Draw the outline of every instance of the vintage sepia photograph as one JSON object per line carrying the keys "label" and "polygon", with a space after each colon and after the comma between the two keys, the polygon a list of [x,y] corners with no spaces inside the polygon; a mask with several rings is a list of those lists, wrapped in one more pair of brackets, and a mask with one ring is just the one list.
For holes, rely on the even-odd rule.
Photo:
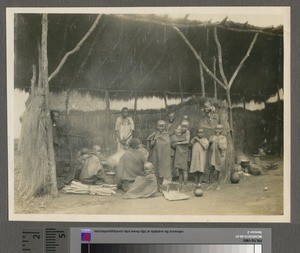
{"label": "vintage sepia photograph", "polygon": [[9,168],[9,220],[48,221],[163,222],[290,222],[290,9],[285,7],[170,7],[140,8],[7,8],[7,92]]}

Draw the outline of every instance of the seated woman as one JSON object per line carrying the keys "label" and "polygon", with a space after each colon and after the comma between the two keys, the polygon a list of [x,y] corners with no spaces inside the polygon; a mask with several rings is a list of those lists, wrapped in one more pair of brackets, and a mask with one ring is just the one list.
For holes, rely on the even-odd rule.
{"label": "seated woman", "polygon": [[144,164],[146,163],[146,159],[144,153],[139,149],[140,147],[141,141],[137,138],[132,138],[129,143],[129,149],[125,151],[125,152],[121,158],[120,157],[119,163],[117,167],[117,175],[119,180],[119,184],[124,191],[128,191],[129,190],[131,185],[135,180],[138,176],[143,176],[144,174]]}
{"label": "seated woman", "polygon": [[100,179],[104,181],[105,177],[105,172],[103,167],[101,163],[100,162],[103,158],[101,154],[101,147],[95,144],[92,148],[92,152],[91,152],[89,157],[85,159],[79,178],[80,182],[84,184],[95,184],[96,181]]}
{"label": "seated woman", "polygon": [[152,163],[148,162],[144,164],[144,175],[142,176],[137,176],[134,182],[131,186],[131,187],[126,193],[123,198],[127,199],[144,198],[151,197],[155,196],[158,190],[157,181]]}

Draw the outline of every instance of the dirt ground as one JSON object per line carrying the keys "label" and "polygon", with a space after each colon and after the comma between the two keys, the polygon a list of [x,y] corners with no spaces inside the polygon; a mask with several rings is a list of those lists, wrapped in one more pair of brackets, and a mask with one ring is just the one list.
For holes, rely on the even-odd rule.
{"label": "dirt ground", "polygon": [[[278,169],[274,170],[264,169],[262,175],[258,176],[242,176],[239,184],[223,183],[221,191],[209,190],[205,190],[205,184],[203,184],[204,192],[203,197],[195,197],[192,191],[185,193],[191,197],[187,200],[177,201],[167,201],[162,194],[148,199],[123,199],[123,192],[118,190],[116,195],[108,196],[98,196],[67,194],[60,191],[59,196],[54,198],[49,196],[34,199],[29,203],[24,203],[15,193],[15,213],[46,214],[103,214],[156,215],[255,215],[279,215],[283,214],[283,165],[282,160],[276,157],[267,157],[262,162],[270,163],[275,162],[279,163]],[[189,182],[190,187],[193,182]]]}

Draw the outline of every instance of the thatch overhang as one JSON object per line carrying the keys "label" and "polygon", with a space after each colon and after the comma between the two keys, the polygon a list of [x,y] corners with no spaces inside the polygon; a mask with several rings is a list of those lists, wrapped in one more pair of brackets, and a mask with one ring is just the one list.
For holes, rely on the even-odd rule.
{"label": "thatch overhang", "polygon": [[[255,32],[259,32],[258,38],[250,56],[239,73],[231,89],[231,94],[233,102],[249,101],[253,99],[257,102],[264,101],[283,87],[283,27],[267,27],[263,28],[226,21],[218,23],[191,21],[186,19],[174,20],[166,16],[160,17],[153,15],[102,15],[99,24],[77,53],[71,55],[57,76],[50,81],[50,90],[54,92],[60,92],[64,90],[77,90],[83,93],[90,92],[93,96],[105,97],[105,90],[109,91],[109,99],[128,99],[136,97],[155,96],[163,97],[165,93],[169,97],[188,97],[201,94],[201,90],[198,60],[194,56],[191,51],[172,27],[177,26],[186,36],[197,52],[201,52],[203,60],[209,68],[213,70],[213,58],[216,54],[216,46],[213,36],[213,28],[218,26],[218,36],[222,45],[224,69],[226,76],[230,77],[247,51]],[[92,14],[50,14],[49,19],[48,43],[49,73],[53,72],[66,52],[72,50],[90,28],[97,16]],[[37,63],[38,57],[37,43],[41,33],[41,15],[33,14],[18,14],[15,19],[15,88],[28,90],[30,86],[30,80],[32,76],[32,64]],[[213,80],[204,72],[207,96],[213,97]],[[218,98],[225,98],[225,91],[219,85],[218,90]]]}

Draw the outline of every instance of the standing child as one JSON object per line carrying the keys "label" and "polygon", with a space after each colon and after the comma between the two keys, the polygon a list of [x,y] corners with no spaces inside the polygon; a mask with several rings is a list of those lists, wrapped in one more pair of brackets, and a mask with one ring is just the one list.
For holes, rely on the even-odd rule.
{"label": "standing child", "polygon": [[159,185],[160,185],[165,181],[171,181],[172,176],[171,175],[171,170],[170,147],[170,139],[169,134],[166,130],[166,122],[163,120],[158,120],[156,127],[156,131],[149,135],[147,139],[148,149],[150,150],[148,159],[154,166]]}
{"label": "standing child", "polygon": [[[174,162],[174,166],[177,170],[178,168],[179,176],[179,186],[183,191],[187,191],[188,169],[188,163],[189,153],[188,146],[190,142],[190,133],[188,129],[189,125],[188,121],[182,121],[180,127],[180,134],[176,135],[173,140],[172,147],[175,151]],[[184,184],[182,188],[182,183]]]}
{"label": "standing child", "polygon": [[203,174],[205,169],[206,161],[206,152],[209,146],[209,141],[205,138],[203,129],[199,128],[197,132],[197,136],[196,136],[191,140],[191,144],[193,144],[192,153],[192,158],[191,162],[190,171],[192,173],[194,173],[195,182],[195,186],[200,187],[202,182]]}
{"label": "standing child", "polygon": [[227,145],[227,141],[226,137],[222,134],[223,126],[219,124],[218,124],[215,129],[215,135],[211,136],[210,140],[209,138],[211,153],[210,165],[209,182],[209,187],[207,188],[211,189],[212,188],[211,183],[212,185],[213,174],[215,170],[217,174],[217,186],[216,190],[221,190],[220,183],[220,172],[224,169],[225,165],[226,153]]}

